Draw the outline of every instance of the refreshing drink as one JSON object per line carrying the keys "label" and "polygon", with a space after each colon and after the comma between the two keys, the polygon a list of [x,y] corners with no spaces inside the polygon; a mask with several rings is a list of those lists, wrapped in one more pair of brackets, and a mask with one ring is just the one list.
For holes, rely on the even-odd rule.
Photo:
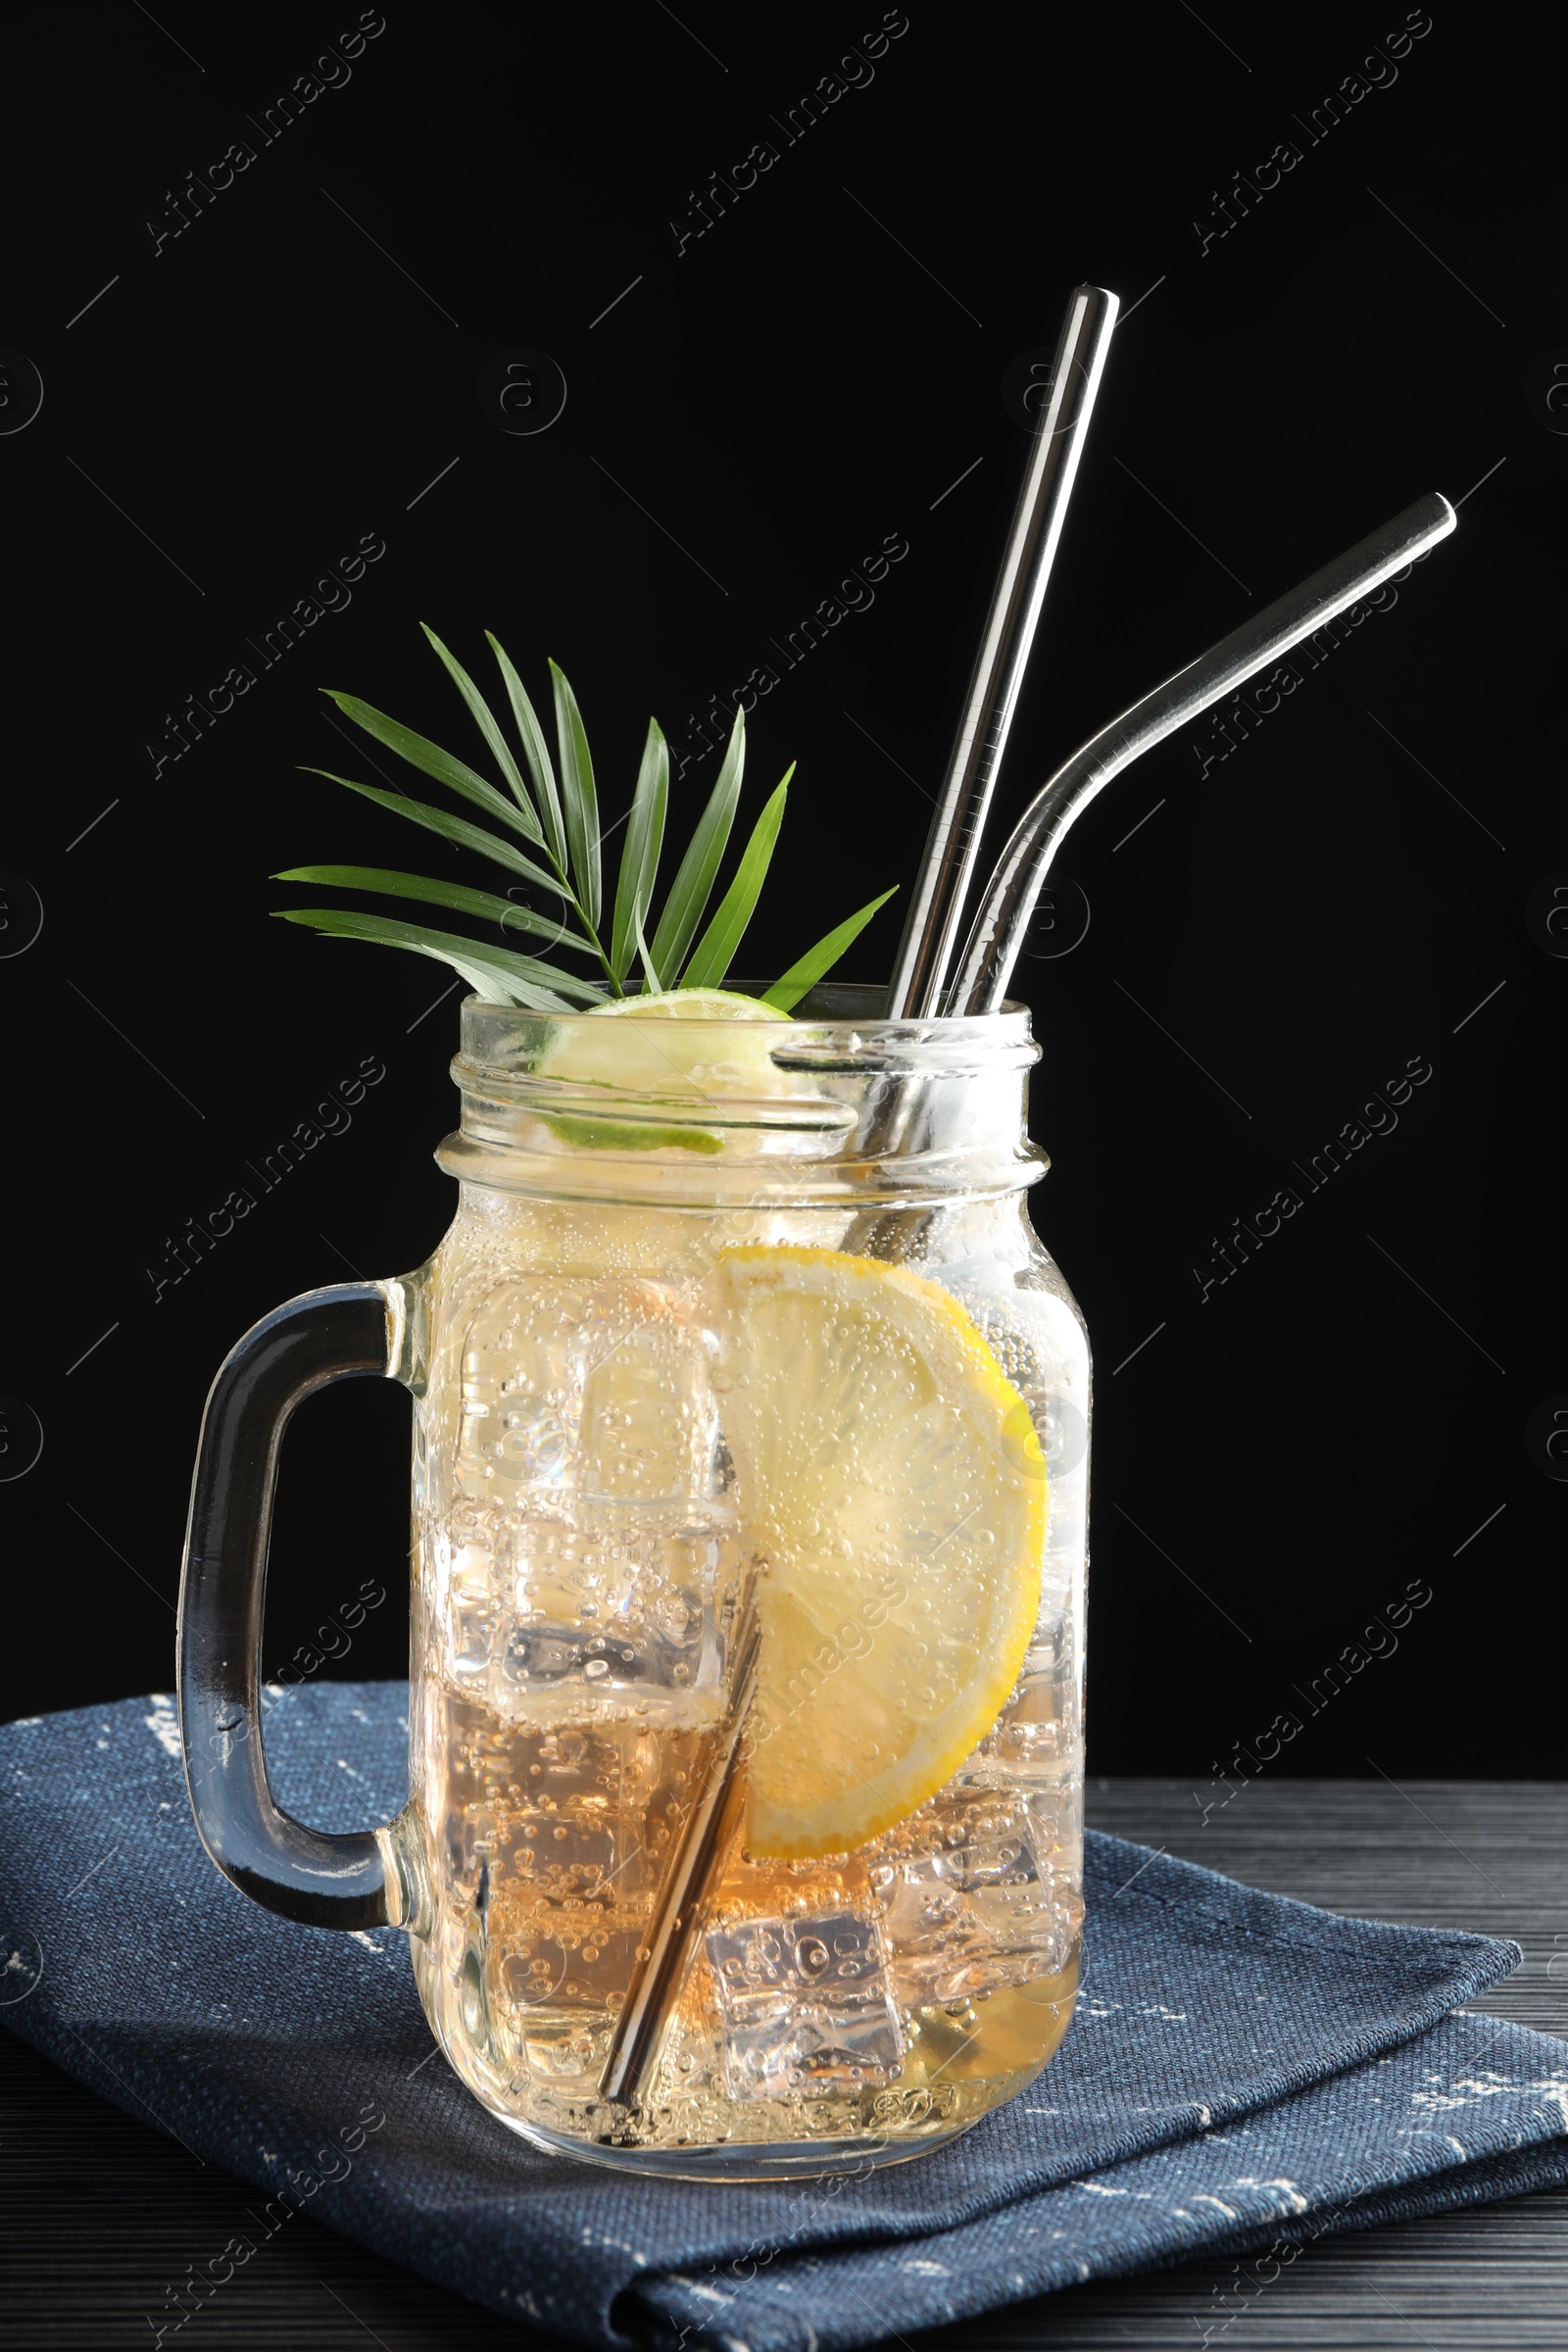
{"label": "refreshing drink", "polygon": [[[1033,1435],[1082,1428],[1087,1362],[1077,1314],[1010,1202],[923,1222],[929,1239],[967,1242],[963,1269],[881,1264],[841,1246],[858,1233],[843,1211],[688,1211],[518,1200],[472,1187],[428,1279],[447,1341],[434,1356],[416,1426],[414,1779],[423,1789],[433,1917],[414,1947],[421,1993],[450,2060],[489,2107],[536,2142],[678,2172],[820,2170],[823,2142],[888,2159],[945,2139],[1018,2090],[1050,2057],[1071,2018],[1078,1963],[1081,1765],[1078,1715],[1084,1462],[1058,1441],[1051,1479]],[[751,1809],[729,1832],[649,2094],[629,2109],[600,2093],[610,2040],[727,1704],[726,1658],[740,1595],[759,1578],[770,1659],[746,1754]]]}
{"label": "refreshing drink", "polygon": [[[316,931],[443,961],[467,985],[457,1063],[463,1122],[435,1155],[460,1188],[456,1219],[429,1262],[405,1277],[338,1283],[284,1303],[240,1339],[213,1384],[198,1450],[181,1603],[180,1716],[193,1815],[211,1857],[250,1897],[314,1928],[404,1927],[424,2006],[451,2065],[492,2113],[540,2146],[625,2168],[744,2180],[901,2160],[949,2139],[1028,2082],[1065,2032],[1075,1995],[1080,1917],[1082,1615],[1090,1371],[1082,1317],[1023,1210],[1046,1158],[1027,1139],[1028,1014],[886,1018],[886,992],[823,985],[892,892],[845,914],[760,993],[727,984],[784,817],[789,769],[727,862],[746,756],[742,711],[671,879],[659,872],[675,793],[663,732],[651,721],[629,809],[607,832],[577,699],[552,663],[558,766],[521,679],[494,638],[514,742],[461,662],[431,636],[501,782],[355,696],[333,697],[356,728],[488,820],[344,776],[327,780],[488,860],[508,892],[375,865],[307,865],[277,878],[439,911],[416,919],[332,905],[279,910]],[[414,1396],[410,1799],[395,1823],[327,1836],[280,1810],[265,1774],[258,1672],[263,1592],[278,1443],[297,1402],[335,1378],[387,1374]],[[844,906],[825,826],[810,910]],[[602,852],[618,832],[612,897]]]}

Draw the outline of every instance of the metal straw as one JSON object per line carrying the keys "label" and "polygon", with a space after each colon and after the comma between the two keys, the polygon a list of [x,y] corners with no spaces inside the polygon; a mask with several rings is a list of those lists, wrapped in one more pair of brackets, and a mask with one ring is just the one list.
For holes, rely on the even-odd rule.
{"label": "metal straw", "polygon": [[622,2008],[616,2017],[600,2084],[601,2097],[634,2109],[643,2103],[654,2080],[668,2026],[680,1996],[708,1895],[737,1821],[743,1792],[740,1765],[745,1731],[756,1690],[761,1655],[761,1635],[754,1585],[738,1614],[732,1636],[733,1668],[728,1710],[710,1750],[708,1775],[680,1833]]}
{"label": "metal straw", "polygon": [[998,766],[1004,748],[1072,489],[1119,304],[1115,294],[1084,284],[1071,297],[1054,359],[1049,397],[1039,421],[978,655],[909,906],[888,1002],[888,1018],[928,1017],[938,1013]]}
{"label": "metal straw", "polygon": [[1046,783],[1014,829],[981,901],[952,994],[952,1010],[962,1015],[994,1011],[1003,1002],[1054,855],[1079,813],[1109,780],[1134,760],[1448,535],[1457,524],[1454,510],[1441,494],[1421,499],[1173,675],[1082,745]]}

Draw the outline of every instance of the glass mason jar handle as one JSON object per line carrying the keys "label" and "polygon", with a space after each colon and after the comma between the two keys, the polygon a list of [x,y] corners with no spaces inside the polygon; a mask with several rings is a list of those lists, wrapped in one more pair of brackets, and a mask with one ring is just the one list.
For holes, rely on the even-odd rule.
{"label": "glass mason jar handle", "polygon": [[179,1607],[177,1684],[187,1785],[198,1833],[210,1857],[237,1887],[272,1911],[313,1926],[359,1930],[407,1919],[397,1853],[380,1831],[330,1836],[308,1828],[278,1809],[271,1794],[262,1741],[260,1684],[265,1578],[279,1446],[288,1419],[307,1396],[344,1377],[397,1374],[403,1346],[404,1286],[361,1281],[320,1288],[285,1303],[257,1323],[230,1352],[217,1375],[205,1408],[194,1478]]}

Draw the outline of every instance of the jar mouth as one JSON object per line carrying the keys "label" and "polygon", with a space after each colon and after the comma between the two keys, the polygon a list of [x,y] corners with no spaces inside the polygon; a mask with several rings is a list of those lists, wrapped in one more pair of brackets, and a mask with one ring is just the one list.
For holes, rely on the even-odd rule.
{"label": "jar mouth", "polygon": [[[1040,1054],[1030,1035],[1028,1007],[1010,1001],[996,1011],[962,1017],[889,1020],[880,1011],[885,992],[875,988],[828,984],[810,991],[792,1014],[782,1019],[760,1005],[755,1019],[740,1015],[720,1021],[702,1015],[661,1017],[657,1032],[640,1024],[639,1035],[718,1038],[733,1034],[751,1042],[766,1038],[768,1057],[781,1067],[904,1067],[948,1071],[1032,1065]],[[463,1003],[460,1052],[452,1066],[456,1080],[479,1071],[492,1081],[534,1074],[551,1046],[606,1036],[603,1012],[537,1012],[468,997]],[[656,1050],[646,1057],[651,1071],[657,1064]]]}
{"label": "jar mouth", "polygon": [[1023,1079],[1038,1055],[1024,1006],[956,1019],[886,1020],[879,989],[820,986],[787,1018],[759,1007],[756,1017],[543,1013],[468,998],[463,1003],[461,1049],[451,1071],[464,1099],[462,1128],[437,1151],[439,1163],[466,1182],[546,1197],[702,1205],[902,1197],[932,1186],[941,1194],[1013,1191],[1042,1170],[1022,1137]]}

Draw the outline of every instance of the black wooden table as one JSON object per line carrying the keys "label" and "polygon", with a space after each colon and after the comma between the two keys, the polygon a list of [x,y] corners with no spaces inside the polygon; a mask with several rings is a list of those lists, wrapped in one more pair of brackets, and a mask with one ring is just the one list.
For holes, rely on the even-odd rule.
{"label": "black wooden table", "polygon": [[[1257,1782],[1202,1823],[1188,1784],[1123,1780],[1091,1785],[1090,1820],[1252,1883],[1345,1912],[1512,1936],[1526,1948],[1524,1968],[1475,2007],[1549,2033],[1568,2034],[1568,1785]],[[1319,2243],[1272,2279],[1251,2265],[1195,2264],[1141,2279],[1083,2287],[922,2335],[917,2352],[978,2352],[979,2347],[1200,2347],[1206,2341],[1229,2352],[1375,2347],[1568,2347],[1568,2191]],[[252,2187],[198,2164],[184,2149],[96,2098],[10,2035],[0,2034],[0,2341],[45,2352],[150,2344],[169,2285],[245,2228]],[[388,2352],[524,2352],[556,2342],[465,2303],[301,2216],[180,2333],[182,2352],[277,2347]]]}

